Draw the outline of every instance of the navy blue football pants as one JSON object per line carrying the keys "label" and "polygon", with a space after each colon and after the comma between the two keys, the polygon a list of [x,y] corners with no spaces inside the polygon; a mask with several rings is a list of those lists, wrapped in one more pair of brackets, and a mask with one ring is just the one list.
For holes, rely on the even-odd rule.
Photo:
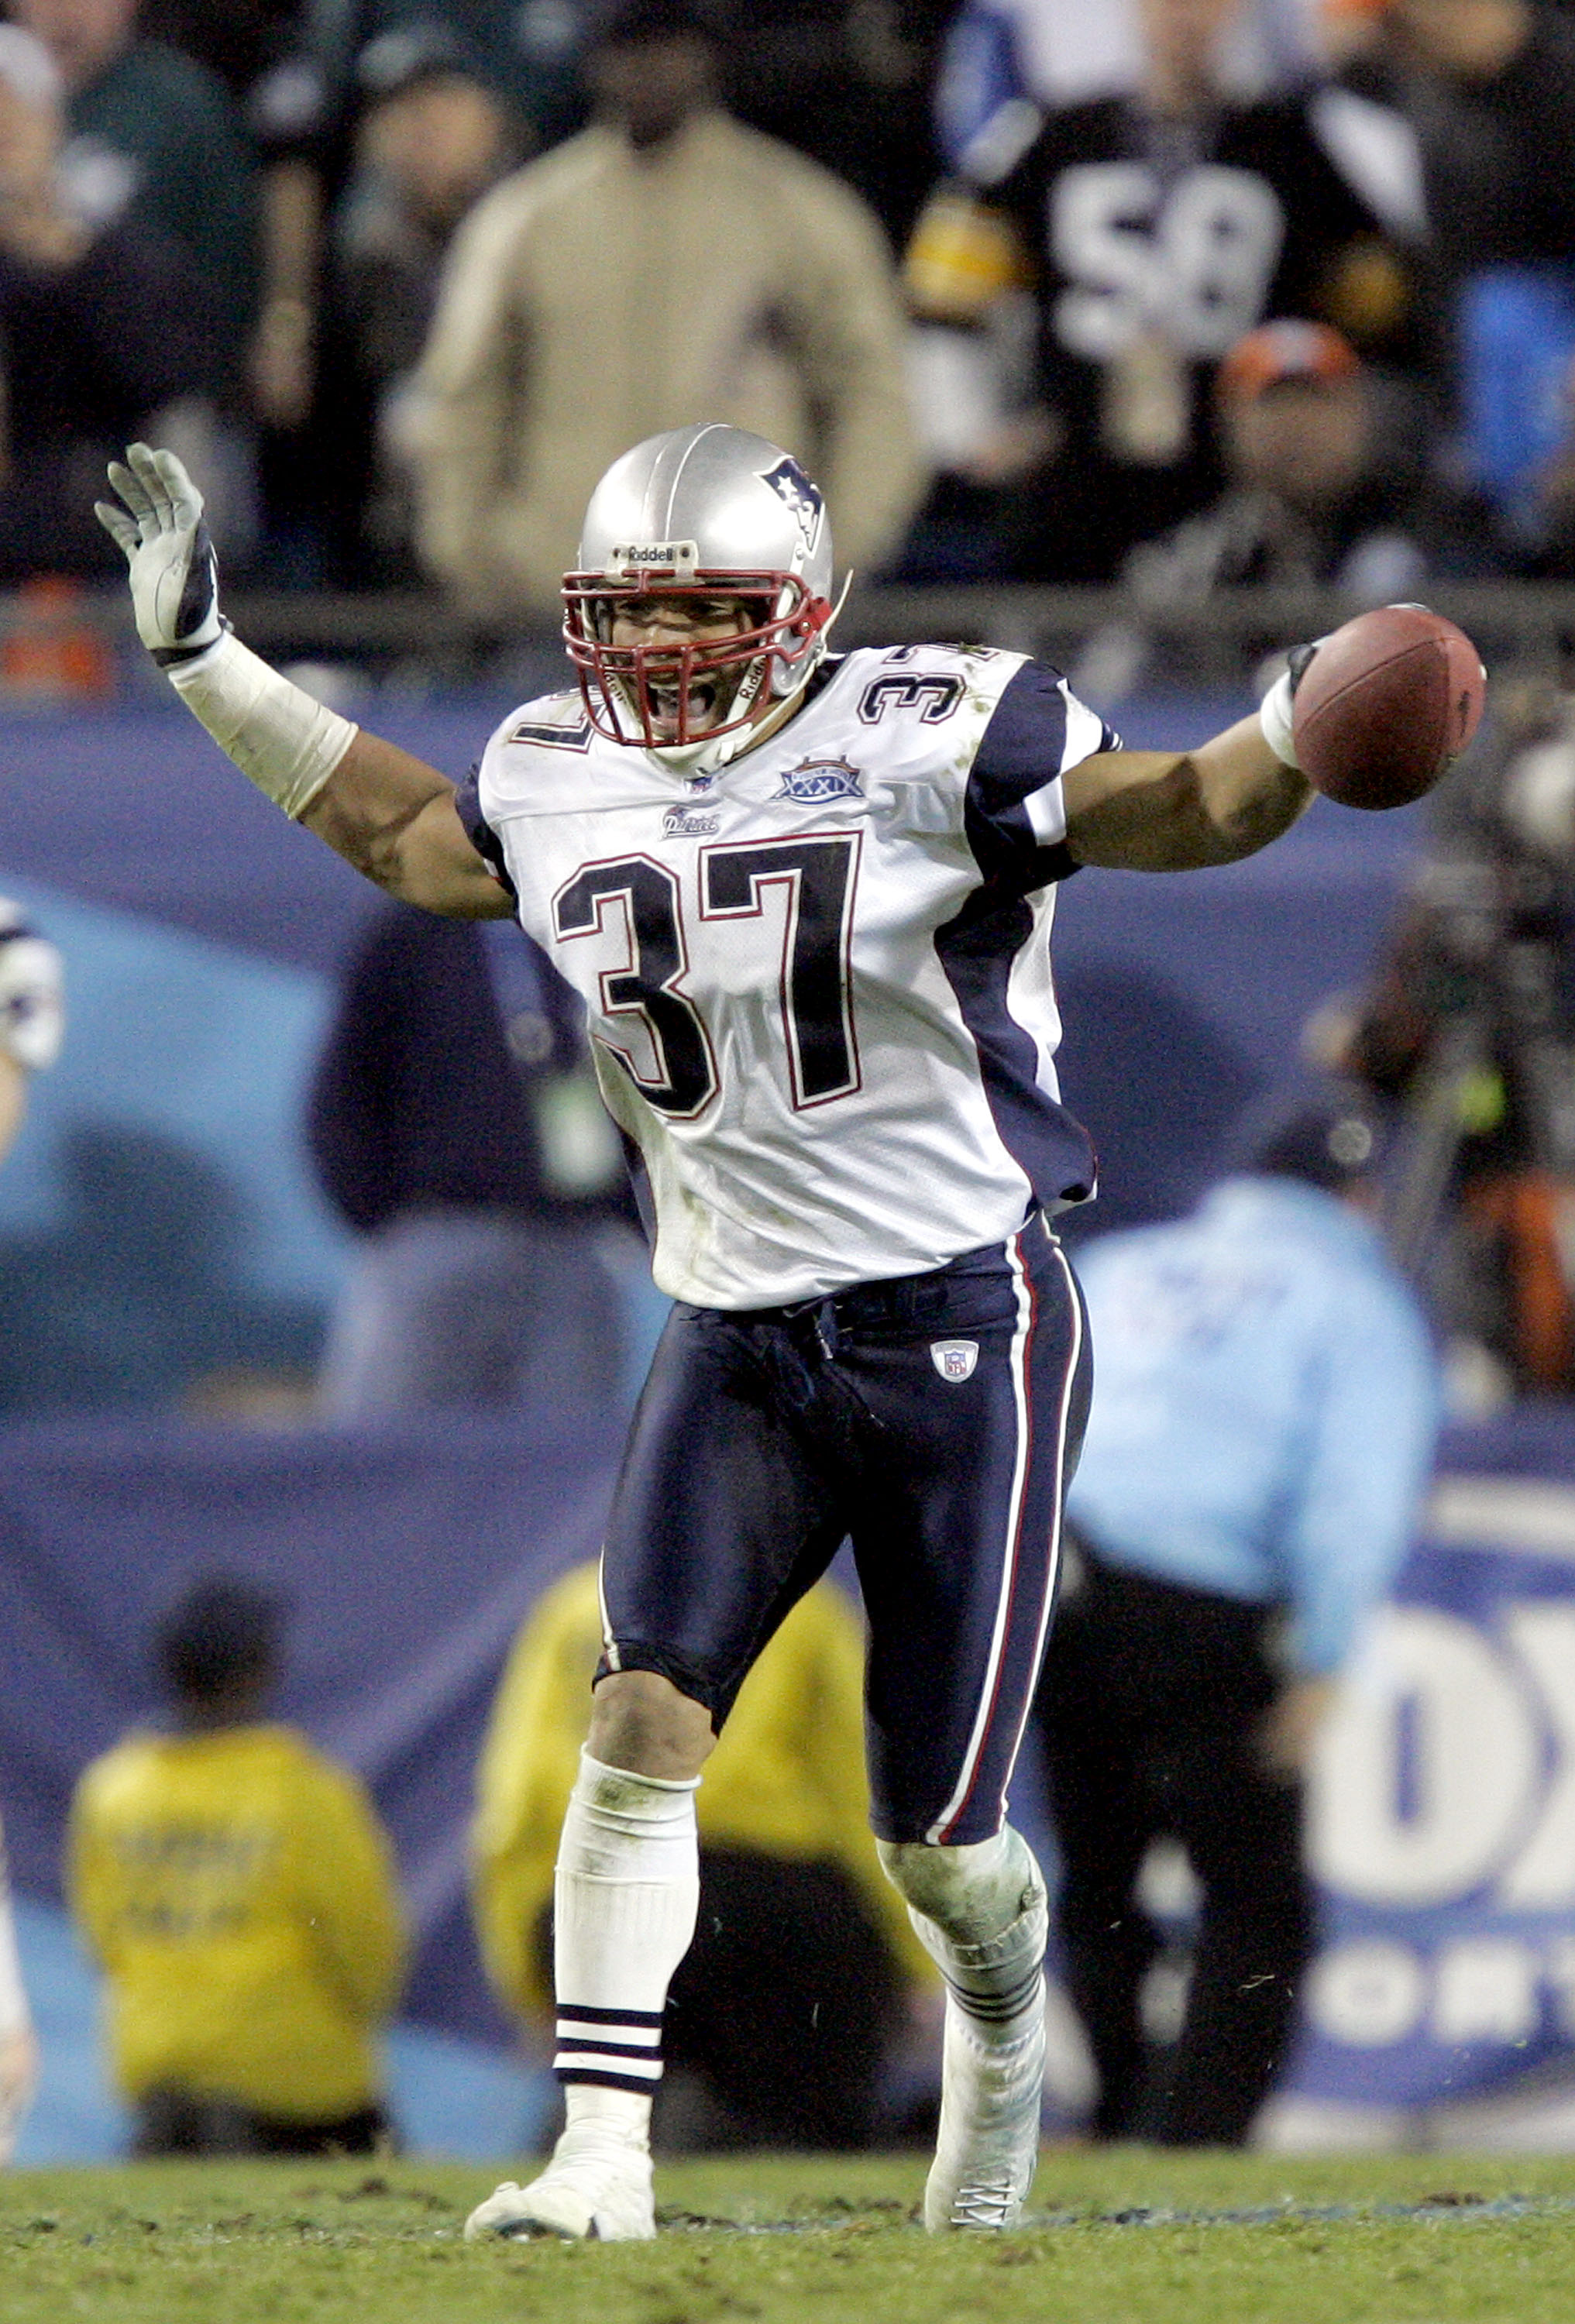
{"label": "navy blue football pants", "polygon": [[866,1706],[873,1829],[889,1841],[974,1842],[996,1833],[1042,1657],[1055,1596],[1064,1495],[1086,1421],[1089,1370],[1082,1299],[1056,1239],[1038,1215],[1006,1243],[972,1250],[926,1274],[868,1284],[797,1306],[739,1312],[677,1305],[662,1335],[637,1410],[610,1520],[602,1570],[606,1647],[599,1671],[658,1671],[722,1724],[750,1667],[787,1613],[851,1539],[869,1625]]}

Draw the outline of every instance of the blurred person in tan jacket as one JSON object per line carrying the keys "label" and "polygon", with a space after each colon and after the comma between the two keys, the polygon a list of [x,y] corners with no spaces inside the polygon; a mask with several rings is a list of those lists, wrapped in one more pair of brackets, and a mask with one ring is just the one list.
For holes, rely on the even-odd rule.
{"label": "blurred person in tan jacket", "polygon": [[[666,2148],[773,2146],[852,2150],[879,2143],[903,2126],[883,2116],[882,2074],[901,2029],[904,1997],[935,1983],[899,1895],[881,1873],[870,1834],[862,1735],[863,1642],[859,1619],[840,1589],[823,1582],[798,1601],[751,1672],[711,1758],[698,1798],[701,1901],[696,1939],[671,1988],[656,2135]],[[578,1771],[586,1700],[603,1642],[596,1564],[572,1569],[542,1597],[517,1639],[493,1707],[478,1773],[478,1809],[473,1831],[473,1901],[484,1961],[498,1997],[518,2016],[552,2025],[551,1909],[559,1828]]]}
{"label": "blurred person in tan jacket", "polygon": [[320,1756],[297,1730],[259,1717],[278,1673],[279,1602],[253,1585],[218,1574],[195,1582],[160,1624],[157,1654],[175,1712],[174,1730],[134,1732],[86,1769],[72,1801],[68,1885],[73,1915],[106,1974],[108,2034],[115,2081],[136,2112],[136,2155],[371,2153],[390,2141],[375,2038],[402,1987],[407,1950],[388,1840],[358,1779]]}
{"label": "blurred person in tan jacket", "polygon": [[456,236],[411,412],[421,557],[468,615],[482,622],[559,617],[558,584],[594,484],[628,443],[700,419],[727,420],[784,445],[815,471],[838,512],[838,548],[851,568],[871,572],[898,547],[923,483],[906,384],[904,319],[884,237],[873,214],[849,187],[785,145],[741,126],[717,105],[715,39],[692,0],[622,0],[609,14],[586,62],[596,115],[587,130],[513,173],[476,205]]}

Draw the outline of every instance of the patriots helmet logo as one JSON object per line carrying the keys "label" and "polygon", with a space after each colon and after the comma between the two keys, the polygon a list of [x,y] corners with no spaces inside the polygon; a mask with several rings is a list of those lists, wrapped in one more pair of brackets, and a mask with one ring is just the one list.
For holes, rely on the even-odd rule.
{"label": "patriots helmet logo", "polygon": [[782,500],[797,520],[806,558],[812,555],[818,540],[824,520],[824,500],[819,489],[791,457],[785,457],[761,479]]}

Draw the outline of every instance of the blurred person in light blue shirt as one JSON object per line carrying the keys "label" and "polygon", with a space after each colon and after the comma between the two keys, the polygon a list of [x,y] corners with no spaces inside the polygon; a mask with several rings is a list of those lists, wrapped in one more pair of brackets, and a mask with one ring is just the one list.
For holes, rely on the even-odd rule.
{"label": "blurred person in light blue shirt", "polygon": [[[1064,1875],[1060,1913],[1069,1989],[1089,2034],[1101,2084],[1093,2135],[1183,2144],[1240,2144],[1278,2070],[1293,2027],[1295,1986],[1313,1948],[1312,1897],[1303,1858],[1302,1776],[1318,1725],[1367,1612],[1387,1591],[1406,1554],[1433,1450],[1439,1400],[1436,1362],[1421,1310],[1364,1212],[1384,1137],[1368,1100],[1337,1085],[1251,1124],[1238,1143],[1245,1162],[1181,1222],[1104,1237],[1079,1255],[1096,1360],[1091,1416],[1069,1504],[1069,1568],[1037,1706]],[[1151,2057],[1141,2023],[1141,1987],[1163,1941],[1134,1895],[1145,1854],[1159,1838],[1180,1841],[1203,1892],[1192,1982],[1180,2037],[1168,2056]]]}

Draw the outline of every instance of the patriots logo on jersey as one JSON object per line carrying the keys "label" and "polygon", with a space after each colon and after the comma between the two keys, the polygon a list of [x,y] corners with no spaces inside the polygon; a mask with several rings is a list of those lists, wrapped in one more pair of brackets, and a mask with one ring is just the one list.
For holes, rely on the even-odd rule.
{"label": "patriots logo on jersey", "polygon": [[795,461],[787,457],[771,470],[763,474],[762,481],[779,496],[797,518],[806,558],[815,551],[824,520],[824,499],[819,490]]}
{"label": "patriots logo on jersey", "polygon": [[719,816],[714,813],[701,813],[683,807],[671,807],[663,814],[662,835],[664,838],[714,835],[719,829]]}
{"label": "patriots logo on jersey", "polygon": [[784,773],[781,790],[777,796],[806,804],[822,804],[834,799],[862,797],[862,771],[839,757],[808,760]]}

